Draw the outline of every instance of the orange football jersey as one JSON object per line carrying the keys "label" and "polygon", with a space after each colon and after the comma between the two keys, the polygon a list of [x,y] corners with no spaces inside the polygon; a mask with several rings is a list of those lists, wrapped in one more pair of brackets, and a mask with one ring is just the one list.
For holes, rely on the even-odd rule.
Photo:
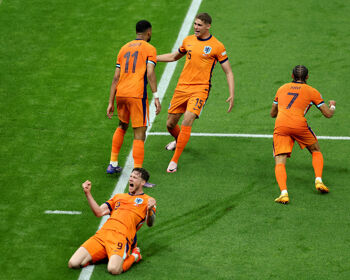
{"label": "orange football jersey", "polygon": [[146,69],[147,63],[152,63],[156,66],[156,49],[150,44],[143,40],[139,39],[135,39],[122,47],[118,54],[116,66],[120,68],[120,77],[118,83],[116,87],[116,97],[123,97],[147,98],[147,82]]}
{"label": "orange football jersey", "polygon": [[223,63],[228,59],[224,45],[213,36],[211,34],[209,38],[203,40],[194,35],[190,35],[185,38],[178,51],[183,54],[187,53],[185,64],[177,84],[177,88],[185,88],[190,85],[205,88],[209,92],[211,81],[212,72],[217,62]]}
{"label": "orange football jersey", "polygon": [[278,104],[278,113],[275,124],[275,128],[280,126],[291,127],[298,127],[307,125],[307,121],[305,115],[309,109],[314,103],[318,108],[325,103],[321,95],[317,90],[306,84],[302,83],[295,82],[291,82],[286,84],[279,88],[276,94],[274,101],[275,104]]}
{"label": "orange football jersey", "polygon": [[[115,230],[123,234],[127,237],[130,242],[133,242],[133,239],[138,229],[142,226],[145,221],[146,216],[147,212],[148,201],[151,197],[145,194],[137,195],[132,195],[128,193],[124,193],[122,194],[118,194],[106,202],[107,205],[110,211],[110,217],[104,224],[101,229]],[[154,213],[156,211],[155,206],[153,209]]]}

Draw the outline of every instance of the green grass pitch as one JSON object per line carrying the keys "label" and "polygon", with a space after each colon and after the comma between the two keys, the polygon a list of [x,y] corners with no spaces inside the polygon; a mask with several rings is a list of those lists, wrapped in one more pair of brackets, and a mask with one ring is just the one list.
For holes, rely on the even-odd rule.
{"label": "green grass pitch", "polygon": [[[100,204],[108,199],[118,181],[118,176],[106,176],[105,169],[108,164],[112,137],[118,118],[107,119],[106,112],[110,84],[113,76],[117,52],[124,43],[134,38],[134,26],[137,20],[145,18],[151,21],[153,28],[152,43],[160,53],[170,52],[191,1],[112,1],[82,0],[70,1],[34,1],[3,0],[0,4],[0,141],[0,279],[78,279],[80,271],[68,270],[67,261],[80,244],[95,232],[100,221],[91,213],[80,186],[85,179],[93,181],[93,195]],[[131,279],[350,279],[350,219],[348,203],[350,199],[349,183],[350,141],[319,140],[325,158],[324,179],[331,191],[328,195],[319,195],[314,188],[310,155],[296,146],[287,165],[288,182],[291,204],[284,207],[273,202],[279,191],[275,181],[271,139],[192,137],[180,159],[178,172],[170,175],[165,172],[172,153],[164,150],[165,144],[171,140],[171,136],[148,136],[144,166],[151,172],[151,181],[158,185],[146,193],[157,198],[158,210],[156,225],[151,229],[143,227],[138,236],[144,260],[117,278]],[[279,86],[290,80],[291,69],[298,64],[306,64],[310,73],[309,84],[318,89],[326,100],[334,99],[338,102],[335,117],[327,121],[314,107],[308,114],[309,123],[317,135],[350,136],[348,98],[350,62],[350,4],[345,1],[308,0],[296,3],[287,0],[275,1],[211,1],[203,0],[199,11],[206,11],[213,16],[212,34],[225,44],[235,77],[236,87],[235,108],[227,115],[227,83],[220,65],[216,66],[209,100],[200,119],[195,122],[192,132],[272,134],[274,122],[269,113],[274,95]],[[153,124],[152,131],[165,131],[166,111],[185,59],[179,63],[162,104],[162,111]],[[128,131],[120,157],[120,164],[124,165],[131,147],[132,133]],[[91,279],[114,279],[102,263],[96,267]],[[44,210],[82,210],[82,215],[45,215]],[[159,80],[166,65],[158,62],[157,75]]]}

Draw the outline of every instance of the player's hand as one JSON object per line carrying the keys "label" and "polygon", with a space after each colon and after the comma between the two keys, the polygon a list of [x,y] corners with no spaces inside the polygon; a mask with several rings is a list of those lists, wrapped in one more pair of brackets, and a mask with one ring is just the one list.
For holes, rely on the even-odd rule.
{"label": "player's hand", "polygon": [[155,98],[154,101],[155,99],[156,114],[157,115],[160,113],[161,109],[161,105],[159,99],[160,98]]}
{"label": "player's hand", "polygon": [[91,183],[88,179],[87,181],[85,181],[82,185],[83,190],[85,193],[89,193],[91,190]]}
{"label": "player's hand", "polygon": [[156,200],[154,198],[150,198],[148,201],[148,210],[151,210],[156,204]]}
{"label": "player's hand", "polygon": [[114,109],[114,104],[109,104],[107,108],[107,114],[108,118],[110,118],[111,119],[113,115]]}
{"label": "player's hand", "polygon": [[330,100],[329,103],[329,107],[333,105],[334,106],[336,106],[336,101],[332,100]]}
{"label": "player's hand", "polygon": [[227,112],[229,113],[229,111],[230,113],[234,105],[234,98],[235,97],[231,96],[225,101],[228,103],[229,103],[229,107]]}

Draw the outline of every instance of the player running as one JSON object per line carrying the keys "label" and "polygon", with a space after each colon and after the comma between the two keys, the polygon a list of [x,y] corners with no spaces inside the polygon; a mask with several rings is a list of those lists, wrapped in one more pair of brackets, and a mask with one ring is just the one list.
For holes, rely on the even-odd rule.
{"label": "player running", "polygon": [[[167,128],[169,132],[176,140],[167,145],[166,149],[175,151],[166,172],[172,173],[177,171],[178,161],[180,156],[189,140],[193,123],[195,119],[199,117],[208,98],[211,86],[211,78],[214,67],[218,60],[226,75],[229,91],[229,98],[225,101],[229,103],[228,113],[231,111],[234,105],[234,78],[224,45],[210,34],[210,29],[212,20],[209,14],[205,13],[201,13],[196,16],[194,23],[194,35],[187,36],[178,50],[174,52],[157,56],[157,61],[162,62],[171,62],[176,61],[186,55],[186,61],[177,85],[168,110]],[[178,124],[179,120],[182,115],[184,115],[181,127],[181,130]]]}
{"label": "player running", "polygon": [[123,170],[118,164],[118,156],[131,118],[132,126],[134,131],[133,150],[134,167],[142,167],[144,158],[144,146],[145,134],[149,121],[149,107],[147,91],[147,80],[148,80],[155,99],[156,114],[160,114],[161,106],[157,93],[157,82],[154,69],[157,61],[156,56],[156,50],[152,45],[148,43],[151,39],[152,31],[152,27],[150,23],[144,19],[136,23],[136,39],[124,45],[118,53],[116,68],[110,91],[109,103],[107,109],[107,116],[111,119],[114,111],[114,101],[116,98],[117,109],[119,121],[119,125],[114,134],[112,144],[110,163],[107,169],[107,173],[112,174]]}
{"label": "player running", "polygon": [[315,186],[318,191],[322,193],[328,193],[329,189],[322,183],[323,157],[316,136],[308,125],[305,116],[310,107],[314,104],[326,118],[331,118],[335,111],[336,102],[333,100],[329,100],[329,106],[326,105],[321,95],[317,90],[306,84],[308,77],[308,69],[302,65],[298,65],[294,67],[292,74],[293,81],[284,85],[278,89],[270,113],[272,118],[276,118],[273,139],[273,149],[275,160],[275,174],[277,182],[281,191],[280,196],[274,201],[284,204],[289,203],[289,198],[287,190],[287,177],[285,165],[287,157],[290,157],[295,140],[302,149],[306,147],[312,155],[312,163],[315,174]]}
{"label": "player running", "polygon": [[82,184],[83,190],[87,198],[89,204],[93,212],[98,218],[107,215],[111,215],[99,231],[79,247],[68,262],[68,268],[81,268],[106,258],[108,258],[108,271],[112,274],[119,274],[128,270],[135,262],[139,262],[142,258],[140,253],[140,249],[136,246],[136,233],[146,220],[147,225],[151,227],[155,222],[156,203],[155,199],[143,193],[143,187],[149,178],[148,172],[142,168],[134,168],[129,179],[129,193],[117,194],[112,198],[100,206],[96,202],[91,193],[91,182],[87,181]]}

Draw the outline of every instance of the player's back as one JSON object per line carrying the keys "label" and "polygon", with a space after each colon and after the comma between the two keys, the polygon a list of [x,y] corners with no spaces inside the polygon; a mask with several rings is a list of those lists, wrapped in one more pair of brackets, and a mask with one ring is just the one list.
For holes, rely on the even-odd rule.
{"label": "player's back", "polygon": [[117,65],[120,69],[120,77],[116,89],[117,91],[116,96],[121,97],[147,98],[147,81],[146,70],[148,61],[151,63],[156,64],[156,49],[150,44],[143,40],[139,39],[135,39],[122,47],[118,55],[117,61]]}
{"label": "player's back", "polygon": [[277,91],[274,103],[278,105],[278,113],[275,125],[275,127],[281,126],[294,127],[298,127],[307,125],[305,115],[313,103],[318,107],[324,103],[322,97],[318,91],[310,86],[304,83],[291,82],[284,85]]}

